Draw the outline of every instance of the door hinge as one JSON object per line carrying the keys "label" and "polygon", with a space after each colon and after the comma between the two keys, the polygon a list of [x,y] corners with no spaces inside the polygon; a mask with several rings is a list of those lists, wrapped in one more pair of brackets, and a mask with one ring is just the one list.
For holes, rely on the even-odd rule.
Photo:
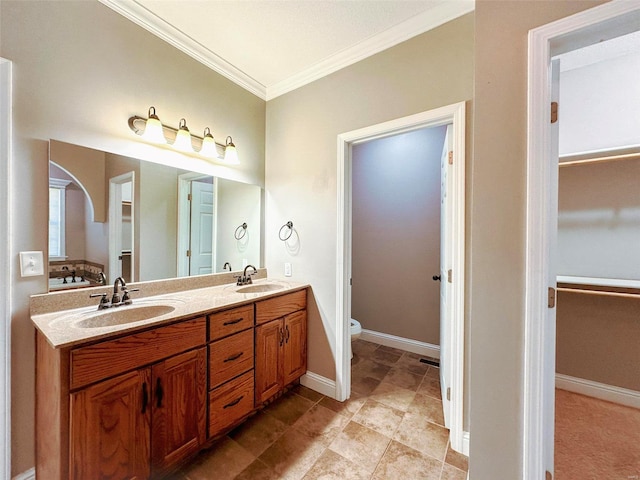
{"label": "door hinge", "polygon": [[191,250],[187,250],[186,255],[187,257],[191,257]]}
{"label": "door hinge", "polygon": [[558,120],[558,102],[552,102],[551,105],[551,122],[552,124],[557,122]]}
{"label": "door hinge", "polygon": [[548,289],[548,308],[553,308],[555,307],[556,299],[556,291],[554,288],[550,287]]}
{"label": "door hinge", "polygon": [[451,166],[453,163],[453,151],[449,151],[448,154],[448,162]]}
{"label": "door hinge", "polygon": [[447,279],[448,283],[452,283],[452,271],[450,268],[447,273]]}
{"label": "door hinge", "polygon": [[353,285],[353,281],[351,277],[349,280],[349,284],[352,286]]}
{"label": "door hinge", "polygon": [[451,399],[451,389],[452,388],[448,387],[446,393],[446,397],[449,402]]}
{"label": "door hinge", "polygon": [[190,201],[192,200],[192,195],[190,192],[187,196],[187,200]]}
{"label": "door hinge", "polygon": [[547,471],[545,473],[545,480],[552,480],[553,478],[553,476],[551,472]]}

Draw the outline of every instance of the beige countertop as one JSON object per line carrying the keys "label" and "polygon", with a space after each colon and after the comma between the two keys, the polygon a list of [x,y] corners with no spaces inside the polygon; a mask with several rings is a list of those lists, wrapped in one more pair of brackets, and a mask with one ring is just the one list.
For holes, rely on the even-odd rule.
{"label": "beige countertop", "polygon": [[[277,279],[262,278],[254,281],[252,285],[274,284],[278,286],[277,290],[253,293],[241,293],[236,291],[243,288],[234,284],[226,284],[195,289],[178,291],[136,299],[135,293],[130,294],[134,302],[130,305],[110,308],[101,311],[97,310],[97,299],[86,299],[87,307],[59,310],[42,313],[37,309],[32,311],[31,319],[35,326],[47,339],[54,348],[71,347],[125,333],[130,333],[178,320],[197,316],[202,314],[237,306],[307,288],[308,284]],[[129,311],[153,306],[166,306],[170,312],[161,314],[148,319],[118,325],[90,327],[84,326],[99,315],[110,314],[118,315],[134,313]]]}

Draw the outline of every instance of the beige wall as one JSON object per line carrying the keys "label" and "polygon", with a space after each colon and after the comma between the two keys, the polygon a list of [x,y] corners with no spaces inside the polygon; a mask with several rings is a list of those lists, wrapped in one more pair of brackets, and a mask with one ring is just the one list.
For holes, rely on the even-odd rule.
{"label": "beige wall", "polygon": [[[335,380],[336,253],[337,199],[337,134],[470,99],[473,95],[473,77],[474,15],[469,14],[280,97],[267,103],[266,218],[266,266],[270,272],[281,273],[285,262],[292,263],[293,279],[308,281],[313,287],[314,306],[309,311],[309,338],[308,357],[309,371]],[[292,220],[300,238],[300,251],[290,252],[278,238],[278,229],[288,220]],[[423,278],[431,277],[421,272]]]}
{"label": "beige wall", "polygon": [[640,309],[640,297],[634,298],[615,297],[592,293],[562,292],[558,294],[557,307],[556,369],[558,373],[633,390],[640,391],[640,376],[638,370],[640,363],[640,350],[637,345],[640,334],[640,322],[638,316]]}
{"label": "beige wall", "polygon": [[436,345],[440,345],[440,282],[434,282],[431,277],[440,273],[440,212],[441,160],[447,126],[441,126],[406,133],[355,145],[352,152],[352,291],[351,316],[361,323],[361,328]]}
{"label": "beige wall", "polygon": [[474,149],[473,165],[470,179],[471,209],[467,212],[471,230],[469,265],[471,294],[470,303],[470,404],[470,476],[473,480],[521,478],[522,466],[523,356],[525,236],[527,116],[527,35],[529,30],[602,3],[598,1],[513,1],[478,0],[476,6]]}
{"label": "beige wall", "polygon": [[[217,137],[232,135],[238,149],[242,165],[236,169],[201,166],[204,172],[264,185],[265,102],[232,83],[96,1],[34,2],[3,0],[0,4],[0,56],[13,62],[13,156],[11,165],[12,211],[11,230],[12,242],[11,263],[16,267],[19,250],[47,250],[47,230],[48,140],[52,138],[132,157],[134,142],[126,121],[133,114],[146,115],[149,105],[155,105],[162,121],[175,126],[181,117],[185,117],[194,133],[208,125]],[[11,279],[12,343],[12,474],[23,472],[34,465],[34,331],[29,318],[29,295],[47,292],[46,276],[21,278],[16,268]],[[189,160],[179,154],[159,154],[159,158],[171,157]]]}

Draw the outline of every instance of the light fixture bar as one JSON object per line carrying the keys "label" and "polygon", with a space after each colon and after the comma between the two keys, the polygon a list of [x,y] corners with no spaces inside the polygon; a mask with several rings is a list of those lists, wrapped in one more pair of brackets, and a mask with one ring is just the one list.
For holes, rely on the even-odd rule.
{"label": "light fixture bar", "polygon": [[[212,136],[209,127],[205,128],[203,136],[199,136],[189,132],[186,128],[186,121],[181,118],[180,125],[180,129],[172,127],[161,123],[155,113],[155,108],[151,107],[149,111],[149,117],[155,123],[160,124],[165,142],[144,135],[147,128],[148,119],[137,115],[129,118],[128,123],[130,129],[136,134],[151,142],[164,147],[171,147],[183,153],[197,156],[222,163],[239,164],[237,157],[237,152],[233,143],[227,145],[216,142]],[[186,135],[190,135],[191,145],[191,151],[183,145],[175,145],[179,130],[181,129],[186,130]],[[233,153],[228,151],[233,149]]]}

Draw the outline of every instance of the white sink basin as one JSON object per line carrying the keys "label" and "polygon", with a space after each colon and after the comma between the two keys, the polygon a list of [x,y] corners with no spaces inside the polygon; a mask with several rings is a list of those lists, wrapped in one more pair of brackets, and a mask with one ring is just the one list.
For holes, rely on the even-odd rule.
{"label": "white sink basin", "polygon": [[266,283],[262,284],[255,284],[242,287],[236,289],[236,292],[241,293],[261,293],[273,291],[283,289],[284,287],[283,285],[272,283]]}
{"label": "white sink basin", "polygon": [[80,328],[96,328],[120,325],[146,320],[168,314],[174,311],[175,307],[168,305],[145,305],[139,306],[131,305],[133,306],[117,307],[96,312],[85,318],[75,322],[74,326]]}

